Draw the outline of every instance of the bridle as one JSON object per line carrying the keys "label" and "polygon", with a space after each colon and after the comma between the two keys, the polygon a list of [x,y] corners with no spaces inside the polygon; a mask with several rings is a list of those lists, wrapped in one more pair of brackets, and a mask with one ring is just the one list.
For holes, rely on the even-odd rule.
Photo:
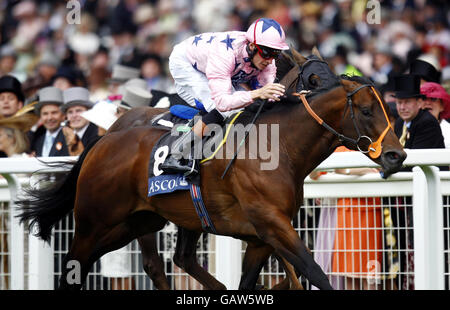
{"label": "bridle", "polygon": [[[373,85],[369,84],[363,84],[352,91],[346,94],[347,99],[346,108],[349,108],[351,118],[355,129],[358,135],[357,139],[350,138],[338,132],[322,120],[311,108],[306,98],[306,94],[310,91],[302,91],[298,93],[293,93],[293,95],[298,96],[302,102],[309,114],[321,125],[336,136],[337,136],[340,142],[348,142],[354,144],[361,153],[366,154],[368,153],[371,158],[378,158],[381,154],[382,148],[381,144],[389,129],[393,129],[383,104]],[[353,108],[353,103],[352,96],[365,87],[370,88],[375,95],[384,113],[385,118],[387,122],[387,126],[377,140],[374,143],[371,138],[365,135],[361,135],[359,128],[357,125]],[[363,139],[368,140],[369,146],[367,150],[361,149],[360,144]],[[344,110],[343,119],[346,114]]]}
{"label": "bridle", "polygon": [[296,78],[290,83],[286,89],[287,90],[291,89],[295,86],[297,91],[302,90],[309,90],[309,88],[305,82],[303,78],[303,73],[306,67],[310,65],[315,62],[323,63],[327,66],[329,65],[324,61],[319,59],[313,58],[308,58],[301,66],[297,64],[290,70],[298,69],[298,72]]}
{"label": "bridle", "polygon": [[[308,89],[307,86],[307,85],[304,80],[304,71],[307,67],[315,62],[322,63],[326,65],[328,68],[328,63],[320,59],[316,58],[310,58],[308,57],[307,61],[303,63],[301,67],[300,68],[299,77],[298,79],[300,83],[301,89]],[[300,85],[297,85],[297,89],[298,87]]]}

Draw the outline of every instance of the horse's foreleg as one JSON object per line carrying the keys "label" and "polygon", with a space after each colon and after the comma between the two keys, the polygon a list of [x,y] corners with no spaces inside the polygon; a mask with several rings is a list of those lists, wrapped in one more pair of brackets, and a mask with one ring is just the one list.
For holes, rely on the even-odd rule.
{"label": "horse's foreleg", "polygon": [[269,245],[261,243],[248,242],[244,257],[242,268],[242,274],[239,286],[239,290],[254,290],[261,270],[264,264],[270,256],[273,251],[273,247]]}
{"label": "horse's foreleg", "polygon": [[[286,290],[290,289],[299,290],[304,290],[303,286],[298,279],[301,275],[301,274],[297,272],[293,266],[289,263],[282,257],[278,255],[276,255],[277,258],[280,263],[282,263],[284,270],[285,270],[288,277],[284,279],[284,280],[272,287],[272,290]],[[309,248],[307,248],[308,252],[312,255],[311,252]]]}
{"label": "horse's foreleg", "polygon": [[[243,263],[241,280],[239,288],[243,290],[248,289],[254,290],[261,270],[264,264],[273,252],[273,248],[269,245],[266,244],[249,242],[245,254]],[[279,290],[296,289],[303,290],[303,287],[299,281],[294,269],[292,265],[288,263],[285,259],[278,255],[276,255],[277,260],[281,263],[288,277],[271,288],[274,290]]]}
{"label": "horse's foreleg", "polygon": [[216,290],[226,290],[226,287],[198,264],[196,252],[198,239],[201,235],[201,232],[196,232],[188,230],[178,226],[178,230],[176,248],[173,260],[176,265],[181,268],[198,281],[207,289]]}
{"label": "horse's foreleg", "polygon": [[298,279],[298,276],[295,271],[292,265],[283,258],[282,256],[276,255],[277,260],[282,264],[283,268],[284,269],[287,276],[287,278],[273,287],[271,288],[274,290],[284,290],[288,289],[297,290],[304,290],[303,286],[302,285]]}
{"label": "horse's foreleg", "polygon": [[141,250],[143,261],[143,267],[148,276],[150,277],[157,289],[162,290],[169,290],[170,288],[169,282],[164,271],[164,263],[158,253],[157,246],[157,233],[149,233],[149,234],[139,237],[138,240]]}
{"label": "horse's foreleg", "polygon": [[255,223],[258,234],[263,240],[274,247],[278,254],[282,256],[290,263],[304,276],[309,280],[311,284],[321,289],[332,289],[328,278],[318,264],[316,263],[306,247],[300,239],[297,233],[292,226],[289,218],[280,216],[275,221]]}

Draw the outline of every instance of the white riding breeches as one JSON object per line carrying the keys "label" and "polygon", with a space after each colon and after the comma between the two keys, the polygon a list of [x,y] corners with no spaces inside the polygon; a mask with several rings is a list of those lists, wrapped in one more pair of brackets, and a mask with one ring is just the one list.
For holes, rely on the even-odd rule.
{"label": "white riding breeches", "polygon": [[[205,74],[195,69],[191,64],[186,55],[185,46],[184,41],[175,46],[169,58],[169,68],[175,83],[175,88],[178,95],[190,105],[194,107],[196,106],[194,99],[200,101],[203,105],[206,111],[209,112],[216,108],[215,104],[211,97],[211,92],[208,85],[208,80]],[[230,111],[224,112],[218,111],[225,118],[236,112],[234,111]]]}

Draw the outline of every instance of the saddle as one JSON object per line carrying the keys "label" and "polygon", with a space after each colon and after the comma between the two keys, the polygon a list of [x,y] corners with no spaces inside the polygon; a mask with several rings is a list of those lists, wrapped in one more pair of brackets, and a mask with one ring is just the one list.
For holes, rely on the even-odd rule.
{"label": "saddle", "polygon": [[[179,137],[179,135],[173,135],[173,132],[184,133],[190,131],[194,123],[194,117],[197,115],[202,115],[202,111],[192,107],[182,106],[172,106],[170,110],[155,117],[151,122],[152,127],[169,131],[162,135],[153,148],[150,156],[148,170],[148,197],[161,194],[166,194],[181,190],[190,190],[192,200],[204,230],[211,233],[217,232],[209,216],[202,198],[200,186],[200,174],[184,176],[183,174],[166,174],[158,167],[164,162],[170,151],[170,147]],[[201,160],[204,162],[212,159],[218,150],[225,143],[227,136],[216,135],[203,137],[202,146],[208,141],[212,141],[211,145],[218,145],[210,157]],[[228,133],[223,128],[229,124],[233,124],[243,112],[241,110],[225,120],[221,131]]]}
{"label": "saddle", "polygon": [[[172,192],[178,190],[187,190],[190,183],[200,185],[200,174],[190,175],[186,177],[181,174],[167,174],[159,167],[164,161],[170,153],[170,146],[184,133],[190,131],[194,123],[194,116],[206,114],[206,112],[190,106],[179,105],[175,105],[165,112],[154,117],[151,121],[151,127],[161,129],[168,132],[162,135],[153,148],[149,160],[148,172],[149,182],[149,189],[148,196]],[[212,135],[206,135],[201,142],[201,147],[207,147],[206,153],[207,157],[202,159],[200,163],[212,160],[220,149],[224,146],[228,138],[231,134],[229,129],[231,125],[235,125],[239,124],[246,128],[251,121],[257,107],[253,106],[233,114],[224,121],[221,127],[211,131]],[[218,132],[223,134],[213,134]],[[170,184],[172,186],[164,186]]]}
{"label": "saddle", "polygon": [[172,130],[175,125],[185,125],[197,115],[203,115],[207,112],[204,110],[197,109],[193,107],[184,105],[175,105],[170,107],[169,111],[167,111],[156,116],[151,120],[151,127],[160,129],[165,130]]}

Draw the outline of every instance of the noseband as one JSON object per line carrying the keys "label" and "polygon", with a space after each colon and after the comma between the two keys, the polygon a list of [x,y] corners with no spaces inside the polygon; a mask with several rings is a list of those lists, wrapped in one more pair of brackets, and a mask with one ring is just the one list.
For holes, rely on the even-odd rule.
{"label": "noseband", "polygon": [[[311,108],[309,104],[306,99],[306,95],[310,91],[302,91],[299,93],[295,93],[292,95],[298,96],[301,100],[309,114],[321,125],[336,136],[337,136],[340,142],[348,142],[354,144],[360,152],[365,154],[368,153],[371,158],[378,158],[381,154],[382,148],[381,143],[383,140],[389,129],[392,129],[392,126],[390,122],[382,102],[373,85],[369,84],[363,84],[352,91],[346,94],[347,100],[346,109],[349,108],[350,112],[350,116],[352,120],[354,127],[359,137],[356,139],[351,138],[339,133],[323,121]],[[352,96],[365,87],[371,88],[377,99],[384,113],[387,122],[387,126],[383,132],[374,143],[371,138],[365,135],[361,135],[360,131],[356,123],[353,107],[353,103]],[[362,150],[359,144],[365,139],[369,141],[369,146],[367,150]],[[345,110],[344,115],[345,117]]]}

